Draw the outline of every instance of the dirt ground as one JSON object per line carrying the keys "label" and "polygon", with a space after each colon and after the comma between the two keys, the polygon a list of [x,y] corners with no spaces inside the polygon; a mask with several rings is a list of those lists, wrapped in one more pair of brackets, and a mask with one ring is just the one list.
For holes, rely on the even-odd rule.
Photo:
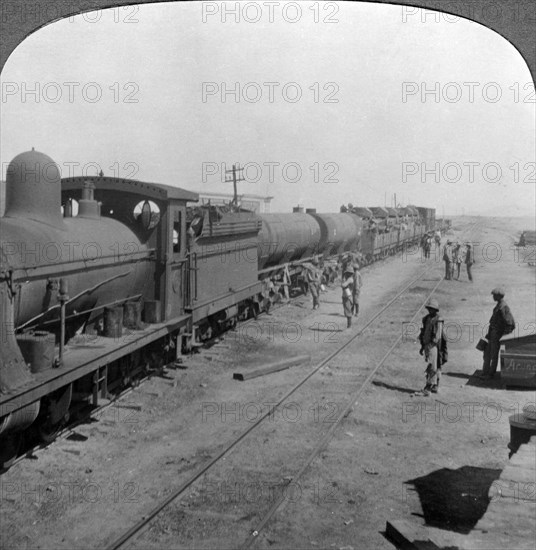
{"label": "dirt ground", "polygon": [[[536,398],[533,391],[505,389],[499,379],[487,383],[475,377],[483,361],[475,346],[494,308],[490,289],[503,283],[520,334],[535,333],[535,268],[515,255],[513,245],[522,229],[530,227],[529,220],[465,218],[456,219],[449,238],[459,235],[478,243],[472,284],[463,271],[459,281],[443,281],[436,292],[449,338],[449,359],[443,371],[439,394],[428,397],[412,396],[424,383],[424,365],[413,325],[408,325],[419,301],[444,272],[440,256],[427,262],[433,268],[413,290],[404,295],[344,352],[316,374],[215,467],[158,516],[129,548],[234,548],[243,544],[278,497],[284,495],[283,504],[256,539],[257,548],[326,548],[351,549],[394,548],[383,534],[387,520],[407,519],[467,534],[486,510],[489,490],[508,460],[509,416]],[[185,369],[169,370],[165,376],[153,378],[101,413],[96,421],[77,427],[74,433],[17,465],[0,478],[0,547],[7,549],[105,548],[227,445],[334,349],[355,334],[401,287],[426,266],[419,253],[408,252],[364,269],[360,316],[351,330],[346,330],[338,286],[321,295],[321,309],[313,311],[310,297],[303,297],[233,331],[210,349],[184,359]],[[374,378],[328,444],[299,479],[293,479],[307,457],[373,367],[402,332],[405,336]],[[282,372],[240,383],[232,379],[233,372],[246,372],[277,359],[307,353],[312,360]]]}

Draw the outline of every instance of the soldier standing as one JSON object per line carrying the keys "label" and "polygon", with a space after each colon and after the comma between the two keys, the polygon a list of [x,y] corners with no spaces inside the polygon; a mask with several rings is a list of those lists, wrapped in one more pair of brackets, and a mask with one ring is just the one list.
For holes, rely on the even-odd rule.
{"label": "soldier standing", "polygon": [[457,242],[454,248],[453,253],[453,273],[455,267],[457,270],[456,279],[459,280],[461,268],[461,265],[464,260],[463,255],[464,251],[461,246],[461,244]]}
{"label": "soldier standing", "polygon": [[420,245],[424,252],[426,242],[428,235],[426,232],[421,238],[420,243]]}
{"label": "soldier standing", "polygon": [[482,373],[480,377],[483,379],[492,379],[496,373],[498,362],[500,347],[500,341],[503,336],[514,331],[515,327],[515,322],[509,307],[504,300],[505,292],[504,287],[500,286],[493,289],[491,293],[496,304],[493,310],[489,323],[489,328],[486,337],[488,342],[484,350],[483,365]]}
{"label": "soldier standing", "polygon": [[355,262],[354,266],[353,279],[353,305],[352,309],[354,316],[358,317],[359,309],[359,305],[360,291],[362,284],[362,278],[361,274],[359,270],[359,264]]}
{"label": "soldier standing", "polygon": [[424,356],[427,366],[425,371],[426,377],[426,383],[422,392],[416,392],[427,397],[431,393],[437,393],[441,374],[441,366],[446,360],[446,341],[443,334],[443,321],[439,316],[439,306],[437,300],[432,298],[427,302],[426,306],[428,313],[422,320],[422,325],[419,337],[421,348],[419,353]]}
{"label": "soldier standing", "polygon": [[425,259],[429,259],[430,258],[430,254],[432,241],[430,234],[426,234],[425,236],[424,249],[424,253]]}
{"label": "soldier standing", "polygon": [[435,243],[438,249],[440,248],[441,242],[441,231],[436,229],[434,237]]}
{"label": "soldier standing", "polygon": [[347,328],[351,328],[352,323],[353,303],[353,298],[354,271],[349,265],[345,270],[343,274],[343,278],[341,286],[342,288],[342,299],[344,314],[347,320]]}
{"label": "soldier standing", "polygon": [[467,242],[466,246],[465,259],[465,263],[468,277],[469,281],[473,282],[471,268],[474,263],[474,255],[471,244]]}
{"label": "soldier standing", "polygon": [[445,280],[451,280],[452,276],[452,265],[453,257],[452,242],[448,239],[443,249],[443,259],[445,263]]}

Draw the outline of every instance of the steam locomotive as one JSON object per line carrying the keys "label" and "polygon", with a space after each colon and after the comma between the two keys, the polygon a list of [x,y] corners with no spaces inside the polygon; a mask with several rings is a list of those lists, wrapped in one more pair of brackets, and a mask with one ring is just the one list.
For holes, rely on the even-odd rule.
{"label": "steam locomotive", "polygon": [[17,454],[22,437],[28,432],[50,442],[67,419],[72,402],[90,402],[94,405],[135,380],[143,371],[170,361],[202,339],[265,308],[267,296],[279,282],[282,291],[296,285],[312,257],[326,260],[357,253],[365,264],[419,242],[423,234],[435,227],[435,210],[410,207],[399,209],[343,207],[337,214],[321,214],[314,211],[259,215],[236,207],[188,206],[198,201],[198,194],[177,187],[103,176],[61,178],[59,168],[51,158],[34,150],[16,156],[8,167],[6,181],[6,210],[0,221],[0,340],[0,469],[9,467]]}

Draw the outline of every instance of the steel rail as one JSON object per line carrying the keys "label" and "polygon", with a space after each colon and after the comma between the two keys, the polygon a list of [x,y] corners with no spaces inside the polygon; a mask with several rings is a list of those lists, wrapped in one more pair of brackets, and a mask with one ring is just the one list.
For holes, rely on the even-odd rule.
{"label": "steel rail", "polygon": [[360,330],[337,349],[332,352],[325,358],[309,373],[289,390],[274,406],[270,408],[254,423],[250,426],[191,477],[178,487],[142,519],[107,547],[107,550],[117,550],[143,531],[151,521],[166,507],[183,493],[203,475],[226,455],[253,431],[285,401],[322,368],[351,344],[388,308],[409,288],[436,266],[432,265],[408,283],[371,318],[365,324]]}
{"label": "steel rail", "polygon": [[[400,335],[370,373],[361,385],[353,394],[351,398],[336,420],[312,451],[296,475],[288,481],[287,486],[299,479],[307,469],[311,463],[326,446],[333,436],[335,431],[344,417],[348,415],[353,406],[355,405],[361,394],[403,338],[404,336]],[[244,544],[239,548],[243,549],[250,548],[256,541],[259,534],[286,499],[285,490],[280,496],[265,515],[254,531],[250,533]],[[410,323],[415,320],[427,301],[435,292],[444,279],[442,277],[434,287],[411,319]]]}

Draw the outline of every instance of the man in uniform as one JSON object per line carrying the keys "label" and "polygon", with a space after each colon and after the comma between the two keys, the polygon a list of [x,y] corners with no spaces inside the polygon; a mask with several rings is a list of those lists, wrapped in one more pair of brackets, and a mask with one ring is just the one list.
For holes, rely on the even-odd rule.
{"label": "man in uniform", "polygon": [[455,269],[457,270],[456,275],[456,280],[459,280],[461,268],[461,264],[464,263],[464,257],[465,249],[463,249],[460,243],[456,242],[453,248],[453,261],[452,268],[453,274]]}
{"label": "man in uniform", "polygon": [[343,274],[341,286],[342,290],[342,297],[343,311],[345,316],[347,320],[347,328],[351,328],[352,324],[353,304],[353,295],[354,275],[354,271],[351,266],[347,266]]}
{"label": "man in uniform", "polygon": [[361,274],[359,270],[359,263],[356,262],[353,267],[354,274],[353,275],[353,305],[352,310],[353,314],[357,317],[359,312],[359,305],[360,291],[362,284],[362,278]]}
{"label": "man in uniform", "polygon": [[307,270],[307,278],[309,289],[313,298],[313,309],[319,309],[319,302],[320,284],[321,274],[318,266],[319,262],[315,257],[311,263],[313,264],[313,268]]}
{"label": "man in uniform", "polygon": [[468,277],[469,281],[473,282],[471,268],[474,263],[474,256],[471,244],[466,242],[465,263]]}
{"label": "man in uniform", "polygon": [[447,241],[443,249],[443,259],[445,263],[445,279],[450,281],[452,277],[453,257],[453,253],[452,244],[451,240],[447,240]]}
{"label": "man in uniform", "polygon": [[443,358],[446,351],[446,343],[443,333],[443,322],[439,317],[439,306],[437,300],[431,298],[426,305],[428,313],[422,320],[422,325],[419,337],[421,348],[419,354],[423,355],[427,365],[425,373],[426,375],[426,383],[424,389],[419,394],[426,396],[430,395],[430,392],[437,393],[441,374],[441,366],[444,361]]}
{"label": "man in uniform", "polygon": [[431,246],[432,244],[432,239],[430,233],[425,234],[424,251],[424,255],[425,259],[429,259],[430,257]]}
{"label": "man in uniform", "polygon": [[496,304],[493,310],[489,323],[489,328],[486,337],[488,341],[484,351],[483,371],[481,377],[483,379],[492,379],[497,369],[500,347],[500,341],[503,336],[514,331],[515,327],[515,322],[509,307],[504,300],[505,292],[504,287],[500,286],[493,289],[491,293]]}
{"label": "man in uniform", "polygon": [[441,232],[440,230],[436,230],[434,236],[435,243],[438,249],[440,248],[441,242]]}

